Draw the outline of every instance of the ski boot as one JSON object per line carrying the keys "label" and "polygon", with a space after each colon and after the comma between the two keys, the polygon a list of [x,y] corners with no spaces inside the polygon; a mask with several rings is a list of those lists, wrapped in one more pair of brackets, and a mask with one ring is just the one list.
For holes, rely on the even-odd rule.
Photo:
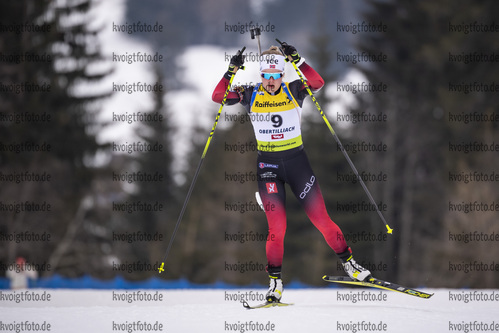
{"label": "ski boot", "polygon": [[350,247],[348,247],[345,252],[338,254],[338,257],[341,259],[343,267],[346,273],[354,280],[362,281],[366,280],[371,276],[371,272],[360,265],[354,260],[352,255],[352,251]]}
{"label": "ski boot", "polygon": [[269,285],[269,289],[266,295],[266,301],[269,302],[273,303],[280,302],[282,295],[283,289],[283,285],[281,277],[280,267],[278,268],[270,268],[268,271],[270,280]]}

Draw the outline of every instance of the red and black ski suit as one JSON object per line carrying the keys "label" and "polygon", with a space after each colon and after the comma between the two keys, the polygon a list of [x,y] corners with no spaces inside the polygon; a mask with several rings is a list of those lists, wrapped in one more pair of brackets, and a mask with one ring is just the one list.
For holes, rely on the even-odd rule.
{"label": "red and black ski suit", "polygon": [[[261,85],[253,86],[244,86],[236,91],[230,91],[225,104],[232,105],[240,102],[251,116],[259,149],[257,163],[258,189],[264,206],[269,228],[269,236],[266,246],[266,250],[268,265],[268,271],[279,273],[282,265],[284,249],[284,240],[286,228],[285,193],[285,183],[289,184],[292,191],[301,204],[310,220],[323,235],[328,245],[341,257],[347,253],[348,248],[340,229],[329,217],[319,185],[310,165],[301,140],[301,132],[299,123],[301,116],[301,107],[305,98],[308,94],[300,79],[289,83],[283,83],[277,92],[272,95],[265,91]],[[307,80],[308,84],[312,91],[316,91],[323,87],[324,82],[320,75],[306,63],[302,63],[299,68]],[[227,72],[215,88],[212,97],[213,101],[221,104],[230,77]],[[288,109],[282,112],[273,112],[272,109],[280,110],[281,106]],[[290,118],[286,127],[285,121]]]}

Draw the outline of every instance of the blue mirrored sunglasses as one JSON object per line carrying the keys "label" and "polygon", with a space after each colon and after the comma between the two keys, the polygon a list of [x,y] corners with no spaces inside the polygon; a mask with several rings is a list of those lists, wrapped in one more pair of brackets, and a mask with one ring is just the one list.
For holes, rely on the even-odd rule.
{"label": "blue mirrored sunglasses", "polygon": [[268,80],[268,79],[273,78],[275,80],[276,80],[284,76],[284,73],[265,73],[261,72],[261,77],[262,77]]}

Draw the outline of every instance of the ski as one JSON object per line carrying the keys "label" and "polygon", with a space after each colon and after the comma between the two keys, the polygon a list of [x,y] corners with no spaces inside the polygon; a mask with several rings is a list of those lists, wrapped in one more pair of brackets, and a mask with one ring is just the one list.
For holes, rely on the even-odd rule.
{"label": "ski", "polygon": [[293,303],[273,302],[267,302],[255,305],[249,305],[246,301],[242,300],[241,302],[246,309],[256,309],[263,308],[278,307],[289,306],[293,305]]}
{"label": "ski", "polygon": [[402,286],[397,284],[382,280],[371,277],[366,281],[360,281],[354,280],[349,277],[345,276],[328,276],[326,275],[322,277],[324,281],[343,284],[363,286],[394,291],[405,294],[410,295],[421,298],[426,299],[430,298],[433,294],[426,293],[418,290]]}

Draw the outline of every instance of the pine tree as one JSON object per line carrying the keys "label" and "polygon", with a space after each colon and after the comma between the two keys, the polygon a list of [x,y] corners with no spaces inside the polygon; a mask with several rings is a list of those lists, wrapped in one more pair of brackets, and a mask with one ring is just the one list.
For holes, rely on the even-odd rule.
{"label": "pine tree", "polygon": [[[384,62],[373,62],[359,68],[371,83],[385,82],[388,87],[388,93],[358,94],[359,105],[380,113],[386,113],[388,120],[378,126],[365,126],[365,131],[373,138],[378,138],[387,144],[390,152],[385,158],[371,161],[371,165],[380,165],[388,176],[388,182],[383,184],[382,197],[388,205],[387,219],[395,230],[390,250],[383,253],[384,260],[393,260],[394,279],[406,284],[433,283],[440,279],[430,280],[429,276],[445,275],[448,271],[448,262],[441,255],[437,255],[446,228],[442,222],[448,214],[448,204],[454,190],[449,181],[449,172],[467,160],[471,166],[483,157],[489,160],[496,157],[480,154],[472,157],[449,153],[449,143],[465,140],[482,140],[484,133],[491,134],[490,123],[479,123],[475,126],[465,126],[463,122],[451,123],[446,120],[446,115],[466,113],[474,109],[489,110],[496,97],[493,93],[490,100],[483,99],[483,94],[456,94],[449,90],[449,83],[474,81],[491,82],[496,74],[496,68],[484,63],[469,66],[449,61],[449,52],[485,51],[492,52],[493,48],[488,47],[497,42],[484,34],[469,38],[463,33],[453,33],[449,31],[449,24],[480,20],[493,21],[491,14],[497,5],[467,1],[456,4],[450,1],[437,4],[429,1],[415,2],[402,0],[393,2],[370,1],[371,8],[363,15],[367,22],[380,22],[388,27],[385,33],[363,34],[359,42],[360,50],[372,54],[384,53],[388,60]],[[435,275],[435,269],[441,273]]]}
{"label": "pine tree", "polygon": [[[148,145],[162,147],[159,151],[141,153],[133,158],[133,162],[126,168],[120,170],[120,172],[139,173],[146,174],[153,180],[147,180],[134,182],[135,191],[126,198],[133,202],[142,202],[159,208],[153,211],[142,211],[131,215],[121,216],[120,221],[114,225],[115,232],[135,234],[141,233],[156,240],[121,244],[115,248],[116,254],[122,262],[123,260],[147,262],[154,266],[162,258],[168,239],[171,223],[175,216],[177,206],[174,194],[177,188],[173,181],[172,162],[173,162],[172,149],[174,137],[171,131],[170,115],[164,102],[165,91],[154,92],[154,108],[148,112],[144,116],[152,121],[143,122],[137,130],[137,134],[141,141]],[[134,272],[124,274],[125,278],[132,279],[143,279],[151,277],[155,272],[149,271],[145,272]],[[160,69],[155,67],[155,82],[164,82]],[[160,236],[163,241],[158,241]]]}
{"label": "pine tree", "polygon": [[[445,176],[448,183],[447,206],[472,202],[491,204],[499,196],[499,192],[495,181],[469,178],[465,178],[472,174],[492,175],[499,162],[499,156],[497,152],[482,150],[466,153],[452,151],[450,145],[474,142],[488,145],[499,140],[499,122],[490,118],[496,112],[499,99],[497,92],[478,91],[466,93],[455,92],[451,85],[475,83],[490,86],[496,79],[499,74],[499,66],[491,60],[491,55],[497,52],[499,43],[494,34],[481,32],[471,33],[455,31],[455,27],[472,24],[490,25],[495,19],[495,14],[499,8],[496,2],[483,2],[463,1],[453,6],[449,12],[442,14],[443,42],[446,48],[442,55],[445,59],[444,68],[446,74],[442,80],[439,95],[440,104],[445,116],[448,135],[448,148],[445,167],[447,172]],[[493,262],[497,247],[490,241],[455,241],[453,237],[475,233],[491,235],[497,228],[497,212],[486,210],[467,213],[446,207],[447,211],[439,238],[434,242],[440,261],[435,259],[431,261],[431,269],[439,271],[435,284],[440,285],[466,286],[478,288],[496,288],[499,284],[498,276],[491,271],[474,274],[451,270],[449,265],[478,260],[484,263]],[[463,177],[456,181],[455,177]]]}
{"label": "pine tree", "polygon": [[18,94],[2,94],[2,113],[19,114],[27,112],[38,116],[49,115],[51,120],[45,122],[27,121],[19,123],[8,122],[0,135],[1,144],[32,142],[36,145],[50,145],[50,150],[18,154],[7,151],[0,152],[0,168],[3,173],[24,172],[50,175],[50,181],[40,182],[27,181],[0,186],[0,198],[5,202],[22,202],[26,200],[50,205],[50,211],[38,213],[26,212],[19,214],[6,214],[6,226],[10,232],[30,231],[41,234],[45,232],[51,235],[51,241],[39,247],[32,247],[26,242],[19,245],[11,245],[7,257],[0,260],[12,261],[15,255],[22,255],[35,264],[52,264],[51,269],[39,273],[51,274],[56,271],[65,274],[81,274],[84,270],[85,261],[78,253],[63,263],[56,248],[73,249],[79,245],[61,241],[70,224],[81,223],[85,216],[83,207],[88,207],[88,201],[83,200],[89,195],[94,174],[91,164],[93,156],[100,147],[95,138],[99,125],[94,121],[99,101],[109,93],[85,93],[85,86],[99,81],[111,71],[90,69],[94,64],[102,62],[97,40],[98,29],[89,28],[86,16],[94,1],[69,1],[56,3],[51,1],[30,2],[26,1],[7,1],[2,3],[2,23],[11,26],[18,26],[26,23],[35,28],[18,34],[9,32],[2,33],[2,52],[11,55],[31,55],[19,63],[10,62],[2,65],[0,81],[17,84],[24,83],[42,91],[28,91]]}

